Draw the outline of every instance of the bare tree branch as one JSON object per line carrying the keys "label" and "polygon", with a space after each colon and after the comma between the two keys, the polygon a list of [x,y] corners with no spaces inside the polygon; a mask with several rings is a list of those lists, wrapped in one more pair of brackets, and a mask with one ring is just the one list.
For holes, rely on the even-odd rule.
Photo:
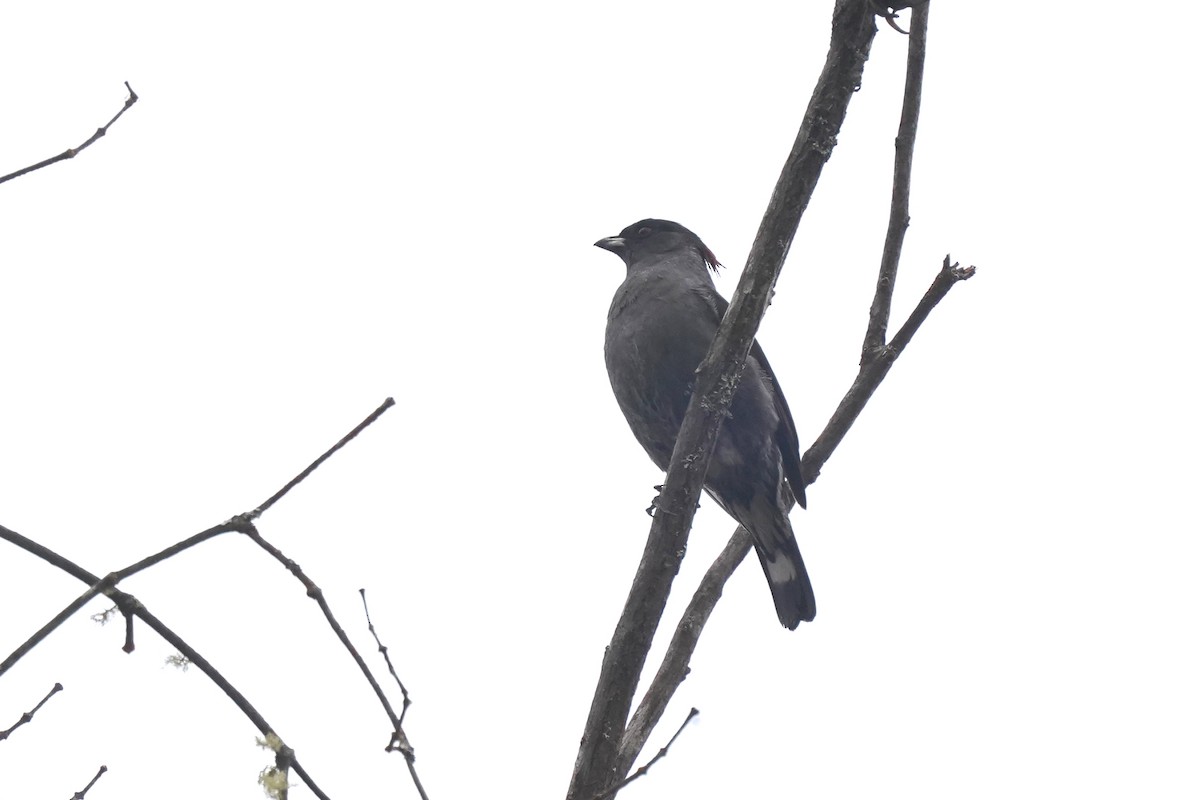
{"label": "bare tree branch", "polygon": [[408,709],[412,702],[407,689],[399,677],[390,658],[388,647],[384,645],[377,634],[370,615],[366,599],[366,589],[360,588],[360,596],[362,600],[365,618],[368,626],[368,630],[376,641],[377,647],[384,660],[389,672],[397,684],[403,699],[399,721],[402,725]]}
{"label": "bare tree branch", "polygon": [[[869,318],[866,342],[879,335],[880,345],[865,353],[858,376],[817,440],[803,456],[802,469],[806,486],[815,481],[826,461],[915,332],[955,283],[973,276],[975,267],[963,269],[946,259],[928,291],[890,343],[883,345],[903,236],[908,220],[908,201],[913,150],[919,106],[928,13],[927,2],[914,8],[906,85],[894,173],[893,199],[880,278]],[[726,546],[707,571],[678,624],[663,661],[622,737],[615,772],[627,774],[673,695],[688,673],[689,663],[703,629],[722,594],[724,584],[752,548],[747,530],[739,526]]]}
{"label": "bare tree branch", "polygon": [[273,495],[248,514],[248,519],[253,520],[259,517],[292,489],[306,478],[326,460],[352,440],[395,404],[394,398],[388,397],[381,405],[358,425]]}
{"label": "bare tree branch", "polygon": [[922,89],[928,14],[928,3],[914,9],[908,51],[906,81],[898,133],[895,142],[896,154],[894,163],[892,195],[888,227],[885,239],[875,297],[871,306],[867,330],[862,349],[863,360],[884,344],[904,237],[909,223],[909,203],[913,160]]}
{"label": "bare tree branch", "polygon": [[22,714],[16,723],[15,723],[7,729],[0,732],[0,741],[6,740],[15,731],[23,725],[31,723],[36,713],[58,692],[63,691],[63,687],[61,683],[56,683],[44,698],[40,700],[33,709]]}
{"label": "bare tree branch", "polygon": [[596,796],[593,800],[604,800],[613,796],[623,788],[645,775],[658,761],[667,756],[670,748],[680,736],[686,727],[699,713],[698,709],[693,707],[675,732],[664,746],[659,750],[657,754],[635,772],[624,779],[620,783]]}
{"label": "bare tree branch", "polygon": [[[660,667],[632,718],[622,741],[618,769],[627,771],[636,759],[651,731],[660,719],[673,695],[685,678],[702,630],[722,594],[724,585],[752,548],[749,534],[740,525],[721,553],[708,569],[680,621]],[[802,471],[807,485],[815,481],[825,463],[883,379],[891,365],[923,321],[954,284],[974,275],[974,267],[960,268],[958,264],[951,265],[947,256],[942,269],[919,304],[886,351],[888,357],[873,360],[854,382],[827,425],[802,460]]]}
{"label": "bare tree branch", "polygon": [[879,350],[862,366],[852,385],[822,432],[804,455],[802,465],[806,481],[810,483],[819,476],[821,468],[848,431],[870,398],[917,330],[933,309],[957,282],[970,278],[975,272],[975,267],[960,268],[957,263],[951,264],[947,256],[940,271],[908,319],[889,344]]}
{"label": "bare tree branch", "polygon": [[[334,453],[355,437],[395,403],[392,398],[387,398],[384,403],[351,431],[255,510],[235,517],[176,543],[123,569],[110,574],[98,582],[88,581],[90,573],[57,553],[30,539],[0,525],[0,539],[7,540],[85,583],[92,583],[89,589],[65,608],[21,645],[0,664],[1,676],[42,640],[96,596],[129,577],[209,539],[221,534],[243,530],[245,522],[256,518],[303,480]],[[131,653],[133,648],[131,631],[127,637],[126,647]]]}
{"label": "bare tree branch", "polygon": [[683,614],[656,674],[633,715],[621,742],[617,770],[621,774],[627,773],[642,750],[651,733],[665,712],[670,700],[689,672],[689,663],[704,627],[722,594],[725,582],[750,551],[751,541],[747,530],[740,526],[706,573]]}
{"label": "bare tree branch", "polygon": [[72,800],[84,800],[88,791],[95,785],[102,775],[107,772],[107,766],[101,765],[97,772],[85,787],[72,795]]}
{"label": "bare tree branch", "polygon": [[99,128],[87,140],[77,147],[68,149],[58,155],[4,176],[0,177],[0,184],[64,160],[73,158],[107,133],[108,128],[114,124],[139,98],[126,81],[125,86],[130,93],[123,106],[109,122]]}
{"label": "bare tree branch", "polygon": [[[265,737],[275,736],[273,729],[249,701],[202,656],[154,616],[133,596],[115,588],[120,580],[221,533],[239,531],[248,534],[298,575],[326,613],[327,617],[378,692],[378,686],[334,619],[318,588],[301,573],[296,565],[262,540],[252,522],[395,403],[390,397],[378,409],[255,510],[202,532],[118,572],[100,578],[46,547],[0,525],[0,537],[39,557],[88,585],[89,589],[0,663],[0,676],[34,646],[97,595],[102,594],[112,599],[125,617],[127,632],[123,649],[127,652],[133,651],[133,618],[140,619],[179,651],[188,662],[197,666],[236,704]],[[293,771],[320,798],[326,797],[289,750],[279,749],[277,761]],[[389,718],[396,722],[395,714],[379,691]]]}
{"label": "bare tree branch", "polygon": [[[403,730],[402,717],[409,703],[407,692],[401,687],[404,698],[404,705],[400,717],[395,713],[387,697],[365,661],[354,646],[340,624],[336,619],[319,586],[307,576],[296,562],[289,558],[280,550],[263,538],[252,522],[243,521],[241,532],[274,558],[298,579],[305,588],[307,596],[316,601],[331,628],[343,646],[349,653],[370,685],[390,721],[392,732],[386,751],[399,750],[405,758],[412,778],[422,800],[429,800],[415,769],[415,752]],[[363,598],[365,610],[365,594]]]}
{"label": "bare tree branch", "polygon": [[624,777],[616,769],[635,688],[681,560],[710,455],[723,417],[727,414],[745,359],[800,220],[833,148],[850,101],[859,84],[875,31],[874,15],[865,0],[837,0],[830,49],[794,143],[771,198],[731,305],[699,370],[694,391],[678,437],[644,553],[620,619],[605,655],[568,792],[567,798],[587,798],[613,787]]}
{"label": "bare tree branch", "polygon": [[396,682],[402,694],[403,700],[402,710],[399,719],[396,723],[392,738],[387,748],[388,751],[399,750],[405,756],[410,775],[422,800],[429,800],[426,792],[415,770],[415,755],[414,750],[403,729],[403,722],[411,702],[408,691],[398,675],[388,653],[388,648],[382,642],[376,632],[372,622],[367,604],[365,589],[359,589],[369,631],[375,639],[379,651],[382,655],[389,671]]}

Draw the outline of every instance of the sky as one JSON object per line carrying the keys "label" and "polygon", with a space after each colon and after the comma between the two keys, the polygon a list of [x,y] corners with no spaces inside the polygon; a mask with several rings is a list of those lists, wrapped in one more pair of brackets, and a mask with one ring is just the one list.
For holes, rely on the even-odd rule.
{"label": "sky", "polygon": [[[728,267],[718,285],[731,293],[827,50],[831,3],[607,3],[578,7],[520,0],[511,4],[25,3],[8,9],[0,61],[0,174],[77,146],[122,106],[127,80],[141,98],[104,138],[76,158],[0,186],[0,522],[102,575],[258,504],[390,395],[397,406],[261,518],[261,533],[309,572],[379,676],[385,674],[361,616],[359,589],[414,701],[405,725],[431,798],[564,796],[603,653],[650,526],[644,510],[661,478],[629,433],[609,389],[601,353],[605,314],[624,267],[591,243],[649,215],[693,228]],[[1164,26],[1190,24],[1189,7],[1018,3],[1001,7],[933,1],[909,228],[892,317],[900,324],[946,256],[979,269],[934,311],[791,518],[818,596],[818,619],[791,633],[779,627],[759,568],[744,565],[731,580],[643,762],[696,706],[700,712],[666,757],[621,797],[1060,797],[1196,797],[1200,675],[1195,376],[1196,65]],[[268,760],[249,721],[198,671],[165,666],[171,647],[139,624],[134,654],[122,653],[123,624],[96,625],[97,600],[0,678],[0,731],[60,682],[66,688],[0,746],[3,797],[68,797],[108,765],[87,798],[261,798],[255,777]],[[417,797],[373,696],[299,584],[249,542],[228,534],[121,584],[247,694],[331,797]],[[797,235],[759,335],[808,445],[854,378],[886,221],[906,40],[883,27],[836,148]],[[49,565],[0,542],[0,651],[7,655],[85,588]],[[665,623],[671,626],[734,523],[704,500]]]}

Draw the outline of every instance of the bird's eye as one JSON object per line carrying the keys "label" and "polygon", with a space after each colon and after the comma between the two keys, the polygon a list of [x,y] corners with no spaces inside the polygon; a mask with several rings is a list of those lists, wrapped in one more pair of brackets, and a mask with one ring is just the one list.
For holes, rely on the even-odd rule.
{"label": "bird's eye", "polygon": [[643,227],[638,230],[637,234],[640,238],[640,236],[645,236],[651,233],[651,229],[648,227]]}

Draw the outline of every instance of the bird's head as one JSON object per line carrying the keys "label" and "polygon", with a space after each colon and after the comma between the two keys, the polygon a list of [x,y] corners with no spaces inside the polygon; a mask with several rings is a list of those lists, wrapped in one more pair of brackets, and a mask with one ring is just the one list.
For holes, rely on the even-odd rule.
{"label": "bird's head", "polygon": [[629,265],[648,257],[654,257],[682,251],[691,248],[699,254],[707,267],[715,272],[721,265],[712,252],[695,233],[675,222],[656,219],[644,219],[627,227],[614,237],[607,237],[595,242],[596,246],[619,255]]}

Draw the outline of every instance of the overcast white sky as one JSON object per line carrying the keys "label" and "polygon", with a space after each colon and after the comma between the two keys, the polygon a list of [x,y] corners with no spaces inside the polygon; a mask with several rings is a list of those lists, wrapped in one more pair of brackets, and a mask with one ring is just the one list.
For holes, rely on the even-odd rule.
{"label": "overcast white sky", "polygon": [[[142,99],[83,156],[0,186],[0,521],[101,575],[257,504],[391,394],[398,406],[261,520],[261,531],[310,572],[367,654],[356,589],[368,588],[376,624],[415,700],[407,727],[432,798],[563,796],[601,659],[641,549],[657,473],[627,430],[607,385],[601,350],[605,313],[623,266],[591,243],[646,215],[674,219],[696,230],[729,268],[720,285],[731,291],[826,52],[831,3],[653,3],[592,4],[24,3],[7,8],[0,60],[1,174],[77,145],[122,105],[127,79]],[[1200,727],[1195,354],[1196,64],[1169,28],[1194,24],[1191,5],[934,3],[909,231],[894,314],[902,321],[947,254],[980,269],[936,310],[792,518],[818,594],[819,618],[792,634],[779,627],[759,568],[746,565],[730,583],[648,757],[695,705],[702,714],[630,797],[1196,797]],[[140,625],[134,655],[121,653],[122,624],[98,627],[81,614],[0,679],[0,730],[60,681],[67,689],[0,747],[0,796],[64,798],[110,767],[88,798],[260,798],[255,730],[201,674],[162,666],[172,649]],[[388,722],[299,585],[252,546],[231,534],[123,585],[245,691],[332,797],[415,797],[400,756],[383,754]],[[808,444],[853,378],[883,236],[906,41],[886,28],[877,37],[861,91],[796,240],[760,335]],[[13,547],[0,544],[0,658],[81,592],[83,586]],[[671,608],[676,615],[734,524],[705,501]]]}

